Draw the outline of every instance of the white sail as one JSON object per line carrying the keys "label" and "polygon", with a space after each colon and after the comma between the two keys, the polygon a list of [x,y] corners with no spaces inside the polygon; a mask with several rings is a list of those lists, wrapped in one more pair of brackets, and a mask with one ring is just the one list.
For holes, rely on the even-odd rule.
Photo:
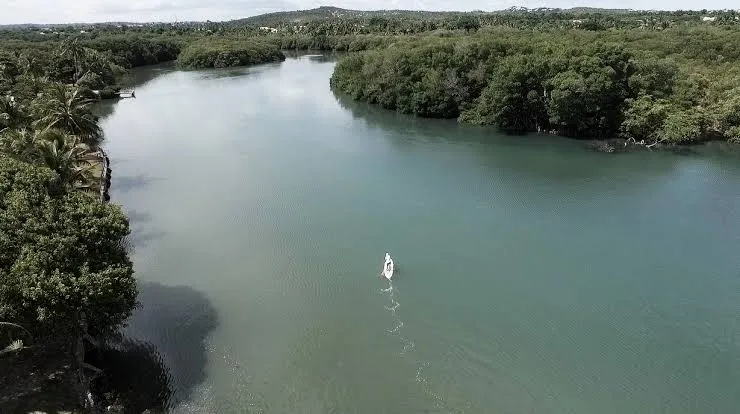
{"label": "white sail", "polygon": [[384,262],[382,274],[389,280],[392,278],[394,270],[394,263],[389,253],[385,253],[385,260]]}

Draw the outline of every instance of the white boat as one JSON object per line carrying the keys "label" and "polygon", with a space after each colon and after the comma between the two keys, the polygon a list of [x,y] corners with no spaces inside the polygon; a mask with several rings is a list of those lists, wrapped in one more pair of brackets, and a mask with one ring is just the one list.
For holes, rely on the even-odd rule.
{"label": "white boat", "polygon": [[384,262],[382,274],[389,280],[392,278],[394,270],[394,263],[389,253],[385,253],[385,260]]}

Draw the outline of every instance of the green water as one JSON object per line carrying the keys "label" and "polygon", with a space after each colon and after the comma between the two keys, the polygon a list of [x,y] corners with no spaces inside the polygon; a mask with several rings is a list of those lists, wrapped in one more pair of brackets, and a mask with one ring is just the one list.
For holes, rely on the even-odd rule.
{"label": "green water", "polygon": [[[669,153],[600,154],[583,150],[580,143],[554,137],[505,137],[487,129],[460,126],[454,122],[414,119],[351,102],[330,92],[328,82],[334,62],[306,55],[279,64],[247,69],[195,72],[149,69],[138,72],[137,98],[115,103],[103,123],[113,167],[112,198],[130,213],[134,259],[143,304],[130,323],[129,335],[155,344],[172,370],[173,412],[361,413],[735,413],[740,404],[740,157],[718,147],[683,156]],[[379,276],[385,251],[395,256],[398,272],[391,291]]]}

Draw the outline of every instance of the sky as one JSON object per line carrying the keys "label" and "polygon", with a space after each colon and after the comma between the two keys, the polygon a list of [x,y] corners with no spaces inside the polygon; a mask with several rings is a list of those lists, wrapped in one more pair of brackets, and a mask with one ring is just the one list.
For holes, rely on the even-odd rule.
{"label": "sky", "polygon": [[458,10],[462,11],[479,10],[491,11],[504,9],[513,6],[534,8],[539,7],[555,7],[566,8],[584,6],[594,7],[673,10],[682,9],[724,9],[739,8],[739,0],[517,0],[334,0],[245,0],[0,0],[0,24],[37,23],[45,24],[54,23],[123,21],[134,22],[163,21],[218,21],[236,19],[270,12],[307,9],[323,6],[333,6],[361,10],[396,9],[423,10]]}

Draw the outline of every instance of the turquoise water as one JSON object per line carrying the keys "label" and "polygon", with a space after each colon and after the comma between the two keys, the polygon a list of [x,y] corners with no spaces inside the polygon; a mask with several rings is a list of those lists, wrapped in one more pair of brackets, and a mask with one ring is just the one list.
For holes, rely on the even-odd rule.
{"label": "turquoise water", "polygon": [[[183,73],[165,68],[138,71],[136,97],[113,105],[103,123],[113,170],[111,195],[131,216],[136,274],[140,281],[142,306],[127,329],[130,336],[153,343],[171,368],[174,412],[355,413],[732,413],[740,406],[740,155],[716,147],[685,155],[666,153],[603,154],[585,151],[580,143],[554,137],[509,137],[447,121],[415,119],[352,102],[331,92],[327,83],[334,66],[332,59],[306,56],[255,68]],[[379,275],[386,250],[394,256],[398,271],[391,288]]]}

